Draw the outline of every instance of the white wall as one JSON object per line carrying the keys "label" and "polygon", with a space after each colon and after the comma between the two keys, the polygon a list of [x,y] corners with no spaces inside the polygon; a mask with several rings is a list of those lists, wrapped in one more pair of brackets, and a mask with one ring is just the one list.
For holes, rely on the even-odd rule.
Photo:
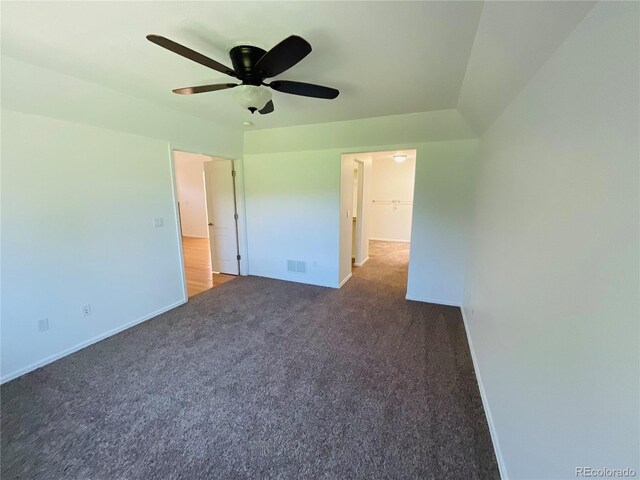
{"label": "white wall", "polygon": [[[169,146],[167,142],[90,126],[3,110],[1,158],[2,244],[1,280],[2,284],[1,367],[2,379],[6,380],[81,346],[138,322],[185,301]],[[50,329],[42,334],[37,332],[37,319],[48,317]],[[85,318],[81,315],[81,305],[91,303],[92,314]],[[153,219],[158,217],[164,220],[163,228],[154,228]]]}
{"label": "white wall", "polygon": [[465,317],[505,473],[511,479],[574,479],[576,466],[621,468],[630,467],[639,472],[640,379],[638,346],[640,317],[639,192],[639,29],[640,5],[636,2],[602,2],[592,10],[483,137],[472,246],[464,309]]}
{"label": "white wall", "polygon": [[208,225],[204,176],[204,162],[211,161],[211,157],[179,151],[174,151],[174,164],[177,190],[180,212],[180,218],[183,236],[204,238],[208,238]]}
{"label": "white wall", "polygon": [[[376,240],[391,240],[409,242],[411,234],[412,206],[414,191],[415,163],[415,152],[411,152],[406,160],[402,163],[396,163],[391,156],[393,152],[389,152],[387,156],[376,155],[372,163],[372,171],[370,176],[372,201],[369,206],[370,226],[370,238]],[[386,201],[398,200],[403,203],[390,204]]]}

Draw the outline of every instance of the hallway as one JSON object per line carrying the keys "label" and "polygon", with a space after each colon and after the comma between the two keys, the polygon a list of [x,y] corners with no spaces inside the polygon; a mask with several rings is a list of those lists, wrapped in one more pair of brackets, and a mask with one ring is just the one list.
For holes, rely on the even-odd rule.
{"label": "hallway", "polygon": [[385,278],[389,285],[395,285],[399,288],[406,290],[407,275],[410,249],[410,243],[406,242],[379,241],[369,240],[369,260],[361,267],[352,267],[353,276],[359,275],[367,278],[380,275],[380,269],[384,269],[388,270],[387,274]]}
{"label": "hallway", "polygon": [[2,386],[2,479],[10,479],[61,478],[276,478],[429,479],[498,479],[498,471],[459,309],[404,300],[409,245],[374,242],[369,260],[341,290],[256,277],[241,277],[198,295],[186,304],[17,379]]}
{"label": "hallway", "polygon": [[209,239],[205,238],[187,237],[183,236],[182,240],[184,260],[185,272],[187,283],[188,297],[190,298],[209,289],[216,287],[236,278],[236,276],[216,273],[211,273],[211,268]]}

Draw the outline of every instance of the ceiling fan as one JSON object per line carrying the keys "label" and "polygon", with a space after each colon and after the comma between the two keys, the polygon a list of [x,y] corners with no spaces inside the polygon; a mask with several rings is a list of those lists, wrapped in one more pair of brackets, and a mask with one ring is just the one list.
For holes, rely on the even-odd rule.
{"label": "ceiling fan", "polygon": [[295,81],[277,80],[265,83],[265,79],[279,75],[298,63],[312,51],[311,45],[301,37],[293,35],[285,39],[267,52],[261,48],[249,45],[240,45],[231,49],[229,53],[233,68],[228,67],[191,49],[164,37],[152,34],[146,37],[149,41],[186,58],[217,71],[235,78],[242,83],[224,83],[180,88],[172,90],[174,93],[187,95],[229,89],[233,88],[235,96],[241,105],[253,113],[267,114],[275,111],[271,93],[266,87],[284,93],[324,99],[334,99],[339,95],[339,91],[333,88]]}

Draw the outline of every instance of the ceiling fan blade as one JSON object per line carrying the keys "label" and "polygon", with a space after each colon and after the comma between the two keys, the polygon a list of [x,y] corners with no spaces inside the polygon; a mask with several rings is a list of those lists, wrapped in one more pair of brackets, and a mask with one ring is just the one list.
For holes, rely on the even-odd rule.
{"label": "ceiling fan blade", "polygon": [[262,71],[265,78],[277,76],[299,62],[312,51],[311,45],[301,37],[293,35],[285,39],[275,46],[261,57],[256,64],[256,70]]}
{"label": "ceiling fan blade", "polygon": [[151,34],[146,37],[148,40],[166,49],[193,61],[217,71],[231,76],[236,77],[234,70],[214,60],[191,49],[166,38],[161,36]]}
{"label": "ceiling fan blade", "polygon": [[199,86],[190,87],[186,87],[172,90],[175,94],[187,95],[208,92],[222,90],[236,87],[239,84],[227,83],[228,84],[222,83],[224,84],[215,84]]}
{"label": "ceiling fan blade", "polygon": [[268,86],[280,92],[303,96],[327,99],[334,99],[339,95],[339,91],[333,88],[307,83],[292,81],[281,80],[271,82]]}
{"label": "ceiling fan blade", "polygon": [[274,105],[272,100],[269,100],[265,106],[260,110],[259,109],[259,113],[264,115],[265,114],[272,113],[274,110]]}

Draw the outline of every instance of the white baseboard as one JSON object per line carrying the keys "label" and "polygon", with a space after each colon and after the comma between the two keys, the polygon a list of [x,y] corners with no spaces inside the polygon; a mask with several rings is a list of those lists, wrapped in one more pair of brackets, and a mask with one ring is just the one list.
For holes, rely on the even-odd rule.
{"label": "white baseboard", "polygon": [[420,302],[436,304],[439,305],[456,307],[461,308],[461,305],[457,303],[453,303],[450,301],[445,301],[437,299],[431,298],[418,298],[411,295],[408,292],[405,297],[406,300],[416,301]]}
{"label": "white baseboard", "polygon": [[410,240],[399,239],[379,238],[369,238],[369,240],[374,241],[391,242],[406,243],[410,243]]}
{"label": "white baseboard", "polygon": [[185,303],[187,300],[181,300],[175,303],[148,314],[133,321],[117,327],[62,351],[14,371],[0,378],[0,384],[7,382],[71,354],[100,341],[143,322],[159,315]]}
{"label": "white baseboard", "polygon": [[498,465],[500,475],[502,480],[508,480],[508,476],[501,450],[496,429],[493,420],[480,372],[477,361],[465,313],[465,309],[461,307],[461,311],[466,334],[475,373],[483,406],[485,413]]}
{"label": "white baseboard", "polygon": [[359,267],[363,266],[369,259],[369,257],[367,257],[361,262],[356,262],[355,261],[354,266]]}
{"label": "white baseboard", "polygon": [[301,274],[297,274],[297,278],[292,278],[289,276],[276,275],[269,273],[265,273],[261,272],[257,273],[253,272],[249,272],[247,276],[252,276],[277,280],[289,282],[293,283],[297,283],[309,285],[313,285],[321,287],[334,288],[339,288],[335,283],[331,282],[322,282],[310,281],[305,278],[308,276]]}
{"label": "white baseboard", "polygon": [[339,284],[337,288],[339,289],[340,288],[352,277],[352,273],[349,273],[345,279],[341,282]]}

